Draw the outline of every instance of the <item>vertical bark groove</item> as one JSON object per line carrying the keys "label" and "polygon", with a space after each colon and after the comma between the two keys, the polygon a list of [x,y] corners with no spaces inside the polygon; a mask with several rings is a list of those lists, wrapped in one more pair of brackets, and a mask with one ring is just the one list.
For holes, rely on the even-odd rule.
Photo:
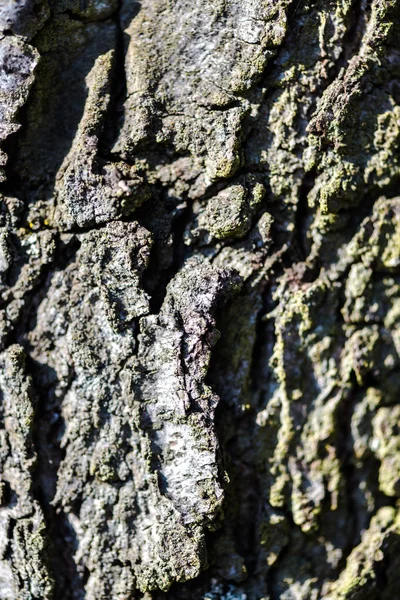
{"label": "vertical bark groove", "polygon": [[0,597],[9,600],[187,599],[202,600],[382,600],[396,596],[399,579],[399,543],[400,450],[398,392],[400,381],[400,203],[397,190],[400,177],[399,8],[397,0],[314,0],[310,2],[259,0],[18,0],[0,8]]}

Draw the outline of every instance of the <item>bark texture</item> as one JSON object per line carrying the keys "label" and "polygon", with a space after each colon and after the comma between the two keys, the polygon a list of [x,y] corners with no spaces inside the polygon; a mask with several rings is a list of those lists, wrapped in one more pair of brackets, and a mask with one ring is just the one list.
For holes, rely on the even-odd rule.
{"label": "bark texture", "polygon": [[400,200],[400,3],[396,0],[3,0],[0,4],[0,400],[0,596],[1,600],[394,600],[399,597],[400,575]]}

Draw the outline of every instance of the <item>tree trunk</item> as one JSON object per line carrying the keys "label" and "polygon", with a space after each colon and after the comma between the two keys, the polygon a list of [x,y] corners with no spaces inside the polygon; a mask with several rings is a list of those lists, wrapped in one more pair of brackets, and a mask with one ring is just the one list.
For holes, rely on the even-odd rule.
{"label": "tree trunk", "polygon": [[396,197],[400,180],[400,3],[396,0],[121,0],[3,0],[0,6],[0,109],[1,120],[0,305],[0,600],[268,600],[394,600],[400,595],[400,404],[400,197]]}

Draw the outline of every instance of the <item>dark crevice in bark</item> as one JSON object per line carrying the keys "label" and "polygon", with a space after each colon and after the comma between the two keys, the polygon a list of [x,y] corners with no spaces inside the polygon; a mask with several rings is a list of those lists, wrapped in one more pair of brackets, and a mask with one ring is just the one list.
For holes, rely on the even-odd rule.
{"label": "dark crevice in bark", "polygon": [[[8,481],[2,481],[2,489],[1,506],[5,506],[10,509],[17,505],[18,500],[18,496],[16,491],[12,489]],[[0,391],[0,400],[2,400],[2,395]],[[0,415],[0,419],[3,417]]]}
{"label": "dark crevice in bark", "polygon": [[40,274],[37,281],[27,294],[24,307],[19,319],[14,328],[14,335],[16,340],[29,352],[29,341],[28,343],[29,332],[33,330],[36,324],[37,311],[40,304],[45,297],[50,285],[55,272],[64,270],[67,265],[73,262],[80,243],[77,238],[73,238],[66,244],[60,238],[57,231],[54,238],[55,246],[55,253],[51,262],[42,266]]}
{"label": "dark crevice in bark", "polygon": [[341,75],[341,71],[347,68],[352,58],[358,55],[363,35],[364,35],[367,22],[366,16],[368,13],[369,4],[368,0],[353,0],[347,19],[346,30],[341,43],[341,52],[334,65],[329,70],[327,80],[319,95],[320,96],[323,90],[327,88],[332,83]]}
{"label": "dark crevice in bark", "polygon": [[33,441],[37,456],[37,460],[35,468],[34,485],[35,494],[42,508],[48,532],[49,548],[48,554],[49,566],[56,582],[55,600],[82,600],[85,596],[80,575],[73,557],[77,544],[75,533],[69,524],[65,514],[51,503],[56,489],[58,468],[65,455],[65,450],[60,447],[60,439],[64,429],[64,423],[61,414],[61,406],[69,387],[64,388],[62,397],[54,395],[54,390],[57,384],[57,373],[48,365],[39,363],[31,357],[32,348],[28,333],[36,327],[37,311],[41,302],[46,296],[54,275],[58,271],[63,271],[74,259],[80,244],[76,238],[67,245],[61,242],[58,244],[55,259],[39,293],[28,306],[24,326],[20,331],[19,341],[25,348],[27,355],[27,367],[32,379],[35,399],[35,417],[33,425]]}
{"label": "dark crevice in bark", "polygon": [[32,430],[32,436],[37,458],[34,471],[34,479],[33,493],[43,512],[47,533],[48,548],[46,555],[49,570],[55,581],[55,593],[54,600],[83,600],[85,592],[76,595],[71,592],[81,588],[79,576],[73,557],[74,552],[77,548],[76,537],[65,516],[51,504],[51,496],[57,480],[57,469],[64,455],[63,451],[57,445],[58,433],[63,427],[58,407],[53,406],[50,410],[43,407],[50,390],[38,383],[38,374],[45,378],[54,379],[54,373],[50,367],[38,364],[27,355],[27,370],[32,379],[33,383],[35,405],[35,418]]}
{"label": "dark crevice in bark", "polygon": [[[351,426],[351,420],[356,402],[356,397],[357,387],[354,374],[352,377],[352,387],[351,391],[342,393],[342,397],[334,415],[336,426],[336,438],[335,443],[337,455],[344,484],[344,490],[347,506],[347,542],[342,550],[342,555],[337,567],[338,573],[342,570],[346,564],[347,558],[355,546],[359,542],[360,532],[360,525],[357,515],[357,511],[358,507],[355,498],[357,487],[354,450],[353,446]],[[343,326],[343,316],[342,311],[346,301],[344,290],[344,286],[341,286],[336,310],[337,318],[337,322]],[[348,276],[344,273],[344,279]]]}
{"label": "dark crevice in bark", "polygon": [[[112,80],[112,91],[110,103],[105,120],[104,129],[99,140],[99,157],[113,162],[118,158],[111,150],[122,127],[124,111],[124,105],[127,95],[127,87],[125,65],[126,44],[124,39],[125,35],[123,25],[121,21],[121,16],[122,0],[119,0],[117,11],[113,14],[112,18],[117,27],[118,33],[115,54],[115,61],[116,65]],[[140,9],[140,5],[135,2],[131,18],[132,19],[137,15]]]}
{"label": "dark crevice in bark", "polygon": [[[51,275],[53,266],[53,264],[51,263],[40,266],[40,271],[33,280],[31,287],[23,295],[24,301],[22,309],[20,311],[16,320],[10,323],[11,326],[4,336],[3,341],[3,350],[14,343],[18,342],[24,345],[23,341],[26,331],[30,329],[28,325],[32,308],[36,303],[45,288],[45,283]],[[11,297],[10,301],[5,303],[3,308],[7,309],[7,307],[11,302],[15,298]],[[20,266],[26,266],[26,263]]]}
{"label": "dark crevice in bark", "polygon": [[354,0],[351,9],[346,33],[343,39],[343,50],[337,62],[335,71],[337,76],[342,68],[347,68],[348,65],[351,59],[358,54],[365,31],[367,25],[370,8],[370,2],[367,0]]}
{"label": "dark crevice in bark", "polygon": [[294,225],[294,233],[293,240],[291,244],[292,249],[298,256],[301,261],[306,261],[310,251],[310,243],[307,239],[308,221],[310,214],[308,203],[308,197],[309,193],[314,187],[316,176],[317,176],[316,169],[304,174],[302,184],[299,190]]}
{"label": "dark crevice in bark", "polygon": [[11,518],[7,526],[7,541],[8,539],[7,545],[4,551],[3,558],[6,560],[11,558],[12,554],[12,545],[13,535],[14,529],[17,523],[16,519],[12,518]]}
{"label": "dark crevice in bark", "polygon": [[355,403],[355,396],[354,391],[343,397],[336,414],[337,432],[337,436],[336,445],[338,458],[340,462],[340,468],[344,483],[345,493],[347,504],[347,522],[348,526],[347,539],[347,543],[342,552],[342,556],[338,564],[338,573],[342,570],[346,564],[347,558],[355,546],[360,540],[360,529],[357,517],[357,511],[358,507],[354,497],[357,488],[356,483],[355,463],[351,431],[351,418]]}
{"label": "dark crevice in bark", "polygon": [[[228,523],[236,522],[236,528],[227,530],[223,521],[220,535],[226,535],[232,539],[234,549],[238,556],[242,559],[246,569],[246,582],[249,583],[257,577],[258,557],[259,547],[258,530],[262,497],[261,475],[257,473],[256,465],[259,459],[257,445],[253,448],[249,447],[245,440],[256,440],[257,436],[254,409],[248,407],[243,413],[239,406],[229,406],[225,398],[227,392],[220,386],[219,377],[222,372],[222,366],[219,359],[219,349],[218,342],[212,353],[207,381],[221,398],[216,410],[215,423],[217,434],[221,444],[221,455],[223,463],[228,475],[229,481],[226,486],[226,497],[223,510],[228,514]],[[260,345],[258,334],[260,318],[265,306],[257,307],[255,338],[253,342],[252,357],[249,375],[249,388],[245,385],[242,395],[243,404],[252,403],[251,375]],[[233,372],[234,366],[224,364],[224,368]],[[227,333],[222,327],[222,340]],[[221,329],[217,314],[217,327]],[[258,293],[262,295],[263,283]],[[217,562],[215,566],[222,562],[222,557]]]}
{"label": "dark crevice in bark", "polygon": [[[267,281],[262,281],[257,292],[261,307],[255,309],[255,329],[246,381],[237,385],[234,361],[225,365],[219,354],[223,345],[219,343],[213,348],[206,383],[222,397],[216,411],[216,428],[221,447],[218,478],[223,479],[225,470],[231,475],[231,483],[226,483],[225,520],[217,531],[206,532],[206,543],[211,555],[224,535],[228,537],[236,556],[242,560],[248,573],[246,581],[219,572],[218,567],[225,568],[224,559],[211,561],[211,567],[191,582],[173,584],[168,593],[154,592],[154,598],[198,598],[211,590],[213,578],[222,584],[217,597],[229,597],[231,584],[238,590],[243,588],[250,600],[258,577],[264,579],[268,566],[261,564],[264,551],[259,537],[260,515],[269,491],[268,454],[270,441],[262,439],[256,419],[270,399],[273,367],[269,362],[276,340],[273,321],[266,322],[265,316],[276,307],[285,308],[280,299],[272,299],[280,278],[294,280],[293,293],[302,292],[305,283],[317,282],[319,266],[333,266],[339,255],[325,261],[323,241],[319,255],[310,257],[309,225],[314,213],[306,202],[317,177],[324,174],[321,164],[319,171],[314,170],[302,176],[297,201],[277,196],[252,217],[252,227],[265,209],[274,217],[273,246],[265,268]],[[27,367],[32,374],[37,402],[34,439],[39,459],[34,476],[35,492],[45,513],[47,529],[53,540],[51,561],[58,580],[57,600],[82,600],[85,596],[84,588],[91,574],[87,566],[75,564],[74,552],[77,541],[64,513],[51,505],[59,465],[65,455],[59,444],[64,425],[60,416],[63,398],[52,397],[52,388],[59,383],[55,372],[47,365],[36,362],[28,356]],[[156,316],[163,305],[168,285],[180,270],[188,257],[199,253],[211,257],[213,246],[186,245],[188,228],[196,217],[185,192],[178,198],[170,198],[168,184],[150,183],[154,197],[121,221],[137,220],[153,234],[154,242],[149,264],[143,278],[143,287],[151,295],[150,310]],[[368,16],[369,4],[366,0],[356,0],[348,13],[345,36],[337,42],[339,57],[320,81],[316,75],[316,89],[301,92],[312,97],[303,112],[300,96],[295,99],[299,114],[287,127],[296,148],[292,153],[293,160],[299,160],[306,145],[305,126],[324,90],[338,79],[359,50]],[[348,539],[338,570],[344,568],[348,555],[360,539],[361,521],[354,516],[360,504],[354,493],[359,483],[351,427],[351,419],[360,389],[353,380],[351,391],[342,398],[336,413],[336,451],[341,464],[341,492],[349,526]],[[306,4],[293,0],[287,9],[288,18],[287,33],[276,53],[252,87],[224,107],[212,106],[209,110],[218,112],[241,106],[241,99],[275,108],[276,77],[282,75],[283,53],[293,51],[304,38],[303,25],[307,18],[330,13],[319,3]],[[98,160],[116,162],[121,158],[111,150],[122,126],[126,89],[124,27],[120,3],[112,18],[118,25],[115,73],[105,127],[100,137]],[[36,325],[38,307],[48,292],[53,272],[64,271],[73,260],[77,245],[63,258],[61,234],[53,263],[44,266],[38,281],[26,296],[24,308],[12,333],[30,354],[32,350],[27,337]],[[184,155],[173,148],[173,141],[156,144],[157,116],[148,138],[131,156],[131,166],[147,163],[149,177],[155,178],[158,167],[173,162]],[[390,185],[364,194],[358,205],[347,208],[349,220],[337,238],[343,247],[357,234],[365,217],[370,217],[375,203],[381,194],[397,194],[398,178],[392,177]],[[249,175],[256,175],[266,186],[275,173],[266,160],[258,166],[242,164],[233,176],[211,183],[199,201],[204,203],[219,191]],[[292,547],[290,540],[280,552],[265,578],[271,600],[278,600],[282,592],[282,571],[286,570]],[[9,181],[1,187],[9,195],[22,194],[28,203],[38,195],[38,187],[30,180],[24,189],[20,184],[16,167],[9,164]],[[251,134],[264,125],[264,117],[248,115],[242,121],[241,145],[252,144]],[[239,242],[226,240],[219,247],[246,252],[252,243],[251,230]],[[338,337],[344,345],[343,316],[345,298],[342,290],[336,316]],[[224,306],[217,311],[216,324],[222,333],[222,344],[236,326],[235,321],[221,326]],[[351,266],[341,264],[331,278],[337,284],[346,283]],[[306,386],[314,376],[308,374],[308,347],[304,347],[300,370]],[[376,506],[394,505],[395,500],[373,490]],[[377,570],[377,587],[387,587],[386,563]],[[12,136],[8,143],[12,164],[17,156],[19,137]],[[289,511],[285,517],[293,542],[299,530]],[[78,237],[107,225],[103,224],[71,229]],[[48,178],[43,184],[48,198],[54,191],[54,176],[47,174]],[[233,372],[233,380],[226,385],[217,379],[224,377],[222,366]],[[262,152],[271,151],[270,132],[265,122],[265,140]],[[153,471],[160,468],[159,450],[153,446]],[[110,416],[104,397],[104,419],[99,418],[99,430]],[[379,381],[367,376],[364,384],[379,387]],[[380,461],[376,460],[370,469],[377,476]],[[329,499],[325,498],[320,514],[326,514]],[[267,426],[262,434],[274,436],[276,432]],[[244,308],[249,297],[244,293],[239,300]],[[292,360],[288,343],[286,366]],[[72,503],[73,511],[79,508],[79,499]],[[67,11],[73,20],[86,21]],[[329,230],[328,248],[335,233]],[[304,414],[314,404],[303,404]],[[327,293],[326,302],[337,299]],[[141,5],[134,3],[135,15]],[[122,370],[131,356],[120,364]],[[306,74],[312,76],[313,64]],[[213,244],[217,254],[219,241]],[[88,447],[94,441],[85,438]],[[294,353],[293,361],[301,357]],[[218,516],[214,525],[220,525]]]}
{"label": "dark crevice in bark", "polygon": [[391,562],[387,557],[383,557],[383,560],[375,562],[374,567],[374,572],[376,580],[375,584],[378,592],[385,592],[388,586],[388,581],[387,572],[390,566]]}
{"label": "dark crevice in bark", "polygon": [[[253,347],[250,374],[250,387],[252,396],[259,396],[255,399],[254,404],[256,409],[260,409],[260,402],[269,380],[269,369],[266,349],[272,346],[275,340],[274,332],[270,330],[269,326],[265,319],[265,315],[271,312],[272,308],[275,304],[272,299],[272,290],[273,282],[266,280],[261,287],[261,307],[257,316],[256,327],[256,334]],[[275,279],[275,274],[268,274]],[[274,341],[270,340],[273,336]]]}
{"label": "dark crevice in bark", "polygon": [[89,18],[85,18],[76,13],[74,13],[72,9],[68,9],[60,13],[67,16],[72,20],[80,23],[87,24],[95,22],[96,23],[101,23],[109,21],[111,19],[113,19],[115,14],[118,13],[118,9],[115,10],[114,13],[110,14],[105,17],[100,18],[96,18],[95,20]]}
{"label": "dark crevice in bark", "polygon": [[290,553],[290,533],[297,527],[293,520],[291,513],[286,510],[285,515],[289,528],[289,538],[287,542],[280,552],[272,566],[267,570],[266,579],[267,590],[270,600],[280,600],[281,596],[281,592],[278,587],[278,574],[282,563]]}
{"label": "dark crevice in bark", "polygon": [[49,544],[48,560],[50,568],[56,582],[55,600],[83,600],[85,594],[82,579],[74,559],[74,554],[77,549],[77,541],[75,532],[69,524],[66,515],[51,503],[57,480],[57,471],[60,464],[65,455],[65,451],[60,448],[59,441],[64,426],[61,416],[61,398],[60,404],[45,408],[43,404],[49,394],[49,389],[36,381],[38,372],[45,378],[54,378],[51,368],[45,365],[38,365],[35,361],[27,360],[32,375],[38,405],[34,425],[34,442],[37,454],[37,462],[35,476],[35,494],[43,510]]}
{"label": "dark crevice in bark", "polygon": [[[166,222],[164,230],[159,231],[153,219],[153,208],[148,202],[137,211],[134,215],[142,226],[149,230],[153,235],[153,246],[151,251],[149,264],[143,275],[143,286],[150,296],[150,308],[152,314],[158,314],[165,298],[167,287],[184,263],[190,251],[184,242],[184,232],[192,216],[192,207],[190,203],[180,202],[177,207],[175,202],[168,202],[163,188],[159,187],[156,193],[160,201],[163,213],[162,217]],[[169,236],[172,236],[171,247],[168,240]],[[165,263],[160,270],[160,262]]]}
{"label": "dark crevice in bark", "polygon": [[[24,297],[24,306],[17,322],[14,326],[12,332],[14,340],[24,346],[26,345],[25,341],[28,334],[32,327],[32,319],[36,312],[37,307],[44,298],[48,289],[49,284],[53,275],[54,264],[53,261],[42,266],[38,277],[33,286]],[[56,250],[60,246],[60,242],[55,237]]]}

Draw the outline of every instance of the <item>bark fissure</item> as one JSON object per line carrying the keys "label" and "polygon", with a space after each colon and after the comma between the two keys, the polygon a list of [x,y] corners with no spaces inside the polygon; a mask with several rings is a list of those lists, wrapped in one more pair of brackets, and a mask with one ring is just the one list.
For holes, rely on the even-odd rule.
{"label": "bark fissure", "polygon": [[24,0],[0,8],[0,200],[0,417],[0,539],[0,589],[5,599],[78,600],[116,599],[273,600],[353,600],[391,598],[398,586],[400,446],[398,430],[400,256],[399,145],[399,9],[396,0],[230,1],[95,0]]}

